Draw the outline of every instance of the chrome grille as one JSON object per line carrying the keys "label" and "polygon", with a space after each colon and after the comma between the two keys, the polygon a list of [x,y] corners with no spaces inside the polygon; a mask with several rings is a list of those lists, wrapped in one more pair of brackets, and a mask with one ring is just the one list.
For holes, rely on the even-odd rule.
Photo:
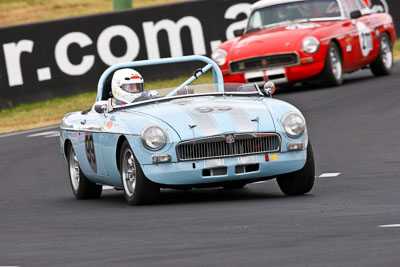
{"label": "chrome grille", "polygon": [[256,134],[239,134],[234,136],[235,140],[233,143],[227,143],[224,136],[219,136],[182,142],[178,144],[176,149],[178,158],[180,161],[204,159],[229,157],[255,154],[262,153],[276,152],[280,150],[280,146],[281,140],[279,134],[269,133],[258,133]]}
{"label": "chrome grille", "polygon": [[295,53],[289,53],[287,54],[282,54],[265,56],[250,58],[244,60],[236,61],[230,63],[230,67],[231,73],[239,73],[247,71],[271,68],[281,67],[297,65],[299,62],[298,55]]}

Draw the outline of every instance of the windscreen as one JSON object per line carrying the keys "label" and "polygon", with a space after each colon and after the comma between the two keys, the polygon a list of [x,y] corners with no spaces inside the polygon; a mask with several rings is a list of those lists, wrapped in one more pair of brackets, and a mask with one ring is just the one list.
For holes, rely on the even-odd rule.
{"label": "windscreen", "polygon": [[306,20],[322,18],[327,18],[340,17],[341,15],[340,9],[337,0],[310,0],[306,1],[299,1],[269,6],[256,10],[250,15],[247,31],[248,32],[260,29],[266,26],[289,21],[302,20]]}
{"label": "windscreen", "polygon": [[[232,95],[247,96],[259,96],[261,93],[258,88],[255,84],[229,83],[223,83],[224,92],[217,92],[216,88],[218,88],[217,84],[200,84],[177,87],[166,88],[150,90],[145,90],[142,94],[142,96],[137,98],[133,103],[144,102],[142,101],[153,100],[172,99],[177,98],[192,97],[198,95],[200,96],[205,95],[213,94],[218,95],[228,94]],[[172,95],[168,96],[171,92],[176,92]]]}

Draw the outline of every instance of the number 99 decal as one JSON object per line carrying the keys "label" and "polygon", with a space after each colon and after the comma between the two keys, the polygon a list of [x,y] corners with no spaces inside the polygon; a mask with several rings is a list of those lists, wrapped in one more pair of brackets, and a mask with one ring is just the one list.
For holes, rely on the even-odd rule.
{"label": "number 99 decal", "polygon": [[95,154],[94,142],[92,133],[85,133],[85,148],[86,154],[89,164],[94,172],[96,173],[97,171],[96,155]]}
{"label": "number 99 decal", "polygon": [[357,28],[359,36],[360,45],[362,54],[365,57],[369,55],[369,54],[373,49],[372,35],[371,31],[365,24],[361,22],[357,22]]}

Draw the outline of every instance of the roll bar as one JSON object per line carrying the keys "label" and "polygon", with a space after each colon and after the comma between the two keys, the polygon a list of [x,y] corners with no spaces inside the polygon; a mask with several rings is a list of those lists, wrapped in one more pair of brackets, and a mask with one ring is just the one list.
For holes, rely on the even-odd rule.
{"label": "roll bar", "polygon": [[111,66],[104,71],[99,80],[97,88],[97,94],[96,101],[102,100],[103,90],[105,82],[107,78],[110,74],[116,70],[123,68],[130,68],[146,66],[156,65],[177,63],[197,61],[201,61],[208,64],[202,68],[198,70],[187,80],[167,95],[168,96],[174,95],[178,90],[190,84],[212,68],[215,87],[216,92],[224,92],[223,83],[223,78],[221,70],[215,62],[209,58],[204,56],[196,55],[191,56],[187,56],[167,58],[136,61],[119,63]]}

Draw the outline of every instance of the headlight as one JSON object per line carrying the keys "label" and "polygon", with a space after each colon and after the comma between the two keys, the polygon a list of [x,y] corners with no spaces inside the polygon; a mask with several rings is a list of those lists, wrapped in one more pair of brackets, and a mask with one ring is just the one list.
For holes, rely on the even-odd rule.
{"label": "headlight", "polygon": [[148,149],[155,150],[159,149],[164,146],[167,140],[166,134],[165,133],[163,129],[158,126],[153,125],[148,127],[144,129],[141,135],[142,142]]}
{"label": "headlight", "polygon": [[218,49],[213,52],[212,51],[211,57],[219,66],[223,66],[226,62],[226,58],[227,52],[225,50],[221,49]]}
{"label": "headlight", "polygon": [[320,44],[319,40],[314,37],[305,37],[302,44],[302,50],[305,52],[309,54],[312,54],[318,51],[320,46]]}
{"label": "headlight", "polygon": [[282,124],[286,133],[291,137],[296,137],[303,133],[304,133],[306,127],[305,120],[301,114],[294,112],[288,112],[282,119]]}

